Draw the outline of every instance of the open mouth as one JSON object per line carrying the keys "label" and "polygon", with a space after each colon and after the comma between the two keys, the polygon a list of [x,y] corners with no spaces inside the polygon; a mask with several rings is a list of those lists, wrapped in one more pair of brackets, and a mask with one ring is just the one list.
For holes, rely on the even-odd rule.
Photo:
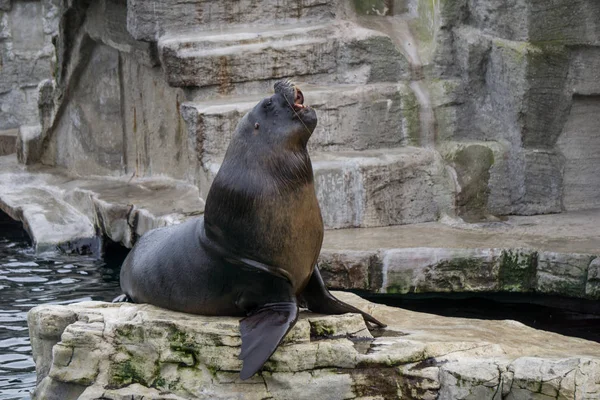
{"label": "open mouth", "polygon": [[304,97],[302,91],[298,88],[294,86],[294,91],[295,95],[293,107],[296,111],[306,108],[307,106],[304,105]]}

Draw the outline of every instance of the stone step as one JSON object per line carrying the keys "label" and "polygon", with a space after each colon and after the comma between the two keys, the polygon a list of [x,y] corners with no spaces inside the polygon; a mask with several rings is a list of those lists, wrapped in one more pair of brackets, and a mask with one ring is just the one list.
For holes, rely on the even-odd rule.
{"label": "stone step", "polygon": [[[369,227],[417,223],[437,220],[442,215],[452,211],[453,201],[451,182],[441,157],[435,150],[413,147],[387,149],[337,152],[312,152],[311,156],[314,172],[316,189],[326,228]],[[201,194],[204,199],[220,166],[220,162],[211,161],[205,164],[206,180],[200,183]]]}
{"label": "stone step", "polygon": [[67,175],[60,169],[38,165],[26,168],[17,163],[16,156],[0,156],[0,209],[14,219],[22,222],[25,229],[29,234],[37,252],[52,251],[58,249],[66,251],[82,251],[95,253],[100,251],[100,238],[105,237],[130,248],[137,238],[148,230],[180,222],[185,219],[203,213],[204,205],[195,186],[168,179],[140,179],[97,177],[80,178]]}
{"label": "stone step", "polygon": [[164,36],[158,42],[159,54],[167,82],[172,86],[181,87],[190,86],[194,87],[219,86],[223,93],[231,92],[235,83],[277,79],[287,77],[321,76],[320,81],[344,83],[348,82],[361,83],[395,81],[408,76],[409,70],[407,61],[397,49],[387,35],[368,29],[347,21],[333,23],[312,25],[303,24],[265,27],[239,28],[206,32],[198,32]]}
{"label": "stone step", "polygon": [[10,155],[16,153],[16,148],[18,133],[18,129],[12,129],[0,131],[0,156]]}
{"label": "stone step", "polygon": [[[324,87],[299,84],[304,94],[307,104],[316,109],[319,121],[309,143],[310,150],[361,150],[379,148],[398,147],[417,143],[419,132],[419,108],[414,94],[405,83],[382,83],[366,85],[339,85]],[[184,103],[181,108],[182,114],[188,126],[188,136],[197,138],[204,162],[223,156],[239,120],[256,105],[263,96],[230,97],[215,101]]]}
{"label": "stone step", "polygon": [[232,25],[253,26],[263,26],[274,22],[283,24],[301,21],[323,21],[332,19],[343,15],[345,10],[344,2],[333,0],[285,0],[281,1],[263,0],[244,0],[232,2],[208,0],[191,1],[169,0],[157,2],[152,2],[145,0],[129,0],[127,10],[127,29],[136,40],[155,41],[162,36],[169,33],[194,30],[212,30]]}
{"label": "stone step", "polygon": [[363,290],[375,293],[402,294],[410,293],[483,292],[493,293],[502,292],[538,293],[600,300],[600,227],[597,222],[600,218],[600,209],[559,214],[521,217],[509,217],[504,221],[474,224],[457,223],[443,224],[438,222],[380,228],[332,230],[326,231],[319,265],[327,284],[333,288]]}

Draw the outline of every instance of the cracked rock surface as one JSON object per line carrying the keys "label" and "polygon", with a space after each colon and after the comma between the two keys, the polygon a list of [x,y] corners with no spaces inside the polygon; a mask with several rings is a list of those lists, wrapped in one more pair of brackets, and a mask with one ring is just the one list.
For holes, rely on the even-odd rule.
{"label": "cracked rock surface", "polygon": [[204,205],[197,188],[184,182],[166,178],[137,179],[90,176],[82,177],[66,173],[63,169],[38,165],[29,167],[17,164],[14,155],[0,157],[0,210],[22,223],[30,236],[37,252],[52,251],[58,247],[64,250],[80,249],[85,246],[96,247],[99,237],[104,236],[127,247],[131,247],[137,238],[150,229],[181,222],[187,217],[201,213]]}
{"label": "cracked rock surface", "polygon": [[259,374],[246,381],[238,380],[242,362],[237,359],[240,343],[238,318],[198,316],[173,312],[143,304],[87,302],[67,306],[43,305],[30,310],[28,320],[38,379],[34,399],[156,399],[302,399],[547,399],[591,399],[600,397],[600,344],[533,329],[514,321],[490,321],[449,318],[370,303],[353,294],[337,292],[336,296],[370,313],[388,324],[384,331],[369,331],[359,315],[324,316],[302,311],[299,321]]}

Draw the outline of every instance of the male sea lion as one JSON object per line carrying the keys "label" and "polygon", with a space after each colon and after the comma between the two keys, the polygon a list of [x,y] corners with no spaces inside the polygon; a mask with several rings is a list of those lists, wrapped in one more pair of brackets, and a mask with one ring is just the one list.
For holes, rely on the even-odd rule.
{"label": "male sea lion", "polygon": [[229,145],[224,160],[207,196],[204,216],[181,224],[153,230],[141,237],[124,262],[120,276],[123,293],[116,301],[128,300],[195,314],[245,316],[240,322],[242,345],[239,358],[243,360],[241,379],[247,379],[259,370],[297,320],[299,298],[311,311],[325,314],[360,313],[369,322],[383,326],[378,320],[352,306],[337,300],[326,289],[316,264],[323,240],[323,223],[314,187],[312,167],[306,145],[317,124],[316,112],[305,104],[302,92],[288,80],[275,83],[275,94],[259,102],[239,123]]}

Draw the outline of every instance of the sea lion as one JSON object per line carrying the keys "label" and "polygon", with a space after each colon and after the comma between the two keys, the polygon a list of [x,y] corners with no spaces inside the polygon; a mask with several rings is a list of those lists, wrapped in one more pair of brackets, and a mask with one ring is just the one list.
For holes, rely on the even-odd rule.
{"label": "sea lion", "polygon": [[333,297],[326,288],[316,265],[323,238],[323,223],[314,187],[311,161],[307,151],[307,143],[318,122],[314,109],[304,105],[304,97],[300,89],[287,80],[275,83],[275,94],[261,101],[241,119],[234,133],[221,166],[207,196],[204,216],[181,224],[152,230],[141,237],[123,263],[120,276],[123,295],[114,300],[147,303],[173,310],[204,315],[246,316],[240,322],[242,344],[239,358],[243,360],[241,379],[248,379],[261,368],[296,322],[299,301],[312,311],[326,314],[361,313],[366,321],[381,326],[386,326],[366,313]]}

